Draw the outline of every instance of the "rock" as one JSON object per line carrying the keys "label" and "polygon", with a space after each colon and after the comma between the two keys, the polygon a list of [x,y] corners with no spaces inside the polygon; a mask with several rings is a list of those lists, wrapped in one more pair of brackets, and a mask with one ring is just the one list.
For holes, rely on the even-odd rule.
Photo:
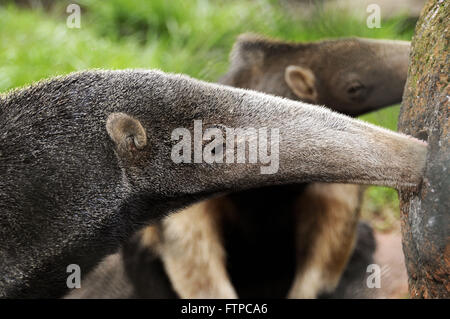
{"label": "rock", "polygon": [[409,290],[412,298],[450,298],[450,247],[449,243],[450,185],[449,167],[450,161],[449,134],[449,122],[450,92],[449,83],[450,65],[448,48],[450,36],[449,32],[450,6],[449,1],[433,0],[427,2],[418,21],[412,44],[412,50],[409,71],[399,118],[399,130],[403,132],[428,141],[427,165],[422,185],[415,191],[400,190],[400,203],[402,218],[403,247],[409,279]]}

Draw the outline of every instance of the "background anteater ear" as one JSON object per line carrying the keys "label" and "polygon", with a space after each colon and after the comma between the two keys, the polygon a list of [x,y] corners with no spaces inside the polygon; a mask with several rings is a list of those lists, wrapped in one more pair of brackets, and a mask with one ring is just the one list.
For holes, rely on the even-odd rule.
{"label": "background anteater ear", "polygon": [[131,116],[124,113],[113,113],[108,116],[106,124],[106,128],[108,133],[111,138],[116,144],[119,151],[126,152],[137,151],[135,150],[142,149],[147,143],[147,139],[145,130],[139,121]]}
{"label": "background anteater ear", "polygon": [[317,101],[317,91],[315,85],[315,78],[314,74],[310,69],[293,65],[289,65],[285,70],[285,80],[287,84],[294,94],[298,96],[301,100],[315,102]]}

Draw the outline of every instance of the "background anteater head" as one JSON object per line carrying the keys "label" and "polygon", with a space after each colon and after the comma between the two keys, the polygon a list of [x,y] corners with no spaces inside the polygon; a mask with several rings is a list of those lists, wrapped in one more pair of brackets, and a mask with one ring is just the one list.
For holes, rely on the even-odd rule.
{"label": "background anteater head", "polygon": [[269,39],[250,34],[245,34],[240,36],[235,44],[230,57],[231,63],[229,71],[220,81],[221,83],[242,88],[247,88],[293,99],[326,106],[342,113],[355,116],[390,105],[401,102],[403,90],[406,80],[409,57],[410,43],[405,41],[378,40],[358,38],[346,38],[324,41],[305,43],[292,43]]}

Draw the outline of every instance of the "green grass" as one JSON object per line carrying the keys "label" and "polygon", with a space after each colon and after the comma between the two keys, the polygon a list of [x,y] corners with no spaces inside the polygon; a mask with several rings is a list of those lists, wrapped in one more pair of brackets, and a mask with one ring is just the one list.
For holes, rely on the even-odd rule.
{"label": "green grass", "polygon": [[[197,78],[215,82],[228,68],[228,54],[238,34],[245,32],[253,32],[282,39],[297,41],[313,41],[325,38],[353,36],[410,40],[413,33],[412,25],[405,28],[405,19],[401,17],[382,22],[382,29],[370,29],[366,27],[365,20],[345,12],[328,12],[320,10],[308,19],[302,18],[295,12],[290,12],[277,5],[277,1],[263,0],[258,1],[242,0],[215,1],[197,0],[186,1],[178,0],[111,0],[107,1],[79,0],[82,7],[81,29],[68,29],[65,23],[66,16],[65,7],[69,1],[58,1],[50,10],[17,8],[12,1],[0,7],[0,93],[47,77],[64,74],[74,71],[95,68],[120,69],[129,68],[157,68],[167,72],[185,73]],[[385,188],[368,188],[369,203],[373,203],[370,209],[379,210],[384,206],[398,207],[395,191]],[[395,130],[399,108],[395,106],[364,116],[365,120]]]}
{"label": "green grass", "polygon": [[194,0],[190,1],[174,0],[169,1],[157,0],[114,0],[104,1],[82,0],[81,29],[68,29],[65,24],[65,1],[61,1],[49,12],[19,9],[13,5],[0,6],[0,91],[23,85],[48,76],[91,68],[158,68],[168,72],[184,73],[208,81],[216,81],[227,69],[229,51],[238,34],[245,32],[254,32],[287,40],[306,41],[345,36],[358,36],[375,38],[410,39],[413,30],[399,32],[400,18],[384,22],[382,29],[368,29],[363,21],[345,13],[320,12],[306,21],[291,16],[273,1],[240,1],[236,0],[218,1]]}

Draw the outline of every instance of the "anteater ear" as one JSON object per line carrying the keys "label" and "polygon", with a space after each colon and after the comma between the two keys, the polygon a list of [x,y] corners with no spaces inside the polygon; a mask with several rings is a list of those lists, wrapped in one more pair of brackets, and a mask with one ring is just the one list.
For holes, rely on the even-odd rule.
{"label": "anteater ear", "polygon": [[309,68],[299,67],[301,66],[289,65],[285,70],[285,80],[287,84],[296,96],[303,100],[308,101],[317,102],[317,91],[315,85],[315,77],[313,72]]}
{"label": "anteater ear", "polygon": [[135,151],[144,147],[147,143],[147,139],[145,130],[139,121],[131,116],[124,113],[113,113],[108,116],[106,124],[106,129],[110,137],[116,144],[119,151],[126,152],[130,152]]}

